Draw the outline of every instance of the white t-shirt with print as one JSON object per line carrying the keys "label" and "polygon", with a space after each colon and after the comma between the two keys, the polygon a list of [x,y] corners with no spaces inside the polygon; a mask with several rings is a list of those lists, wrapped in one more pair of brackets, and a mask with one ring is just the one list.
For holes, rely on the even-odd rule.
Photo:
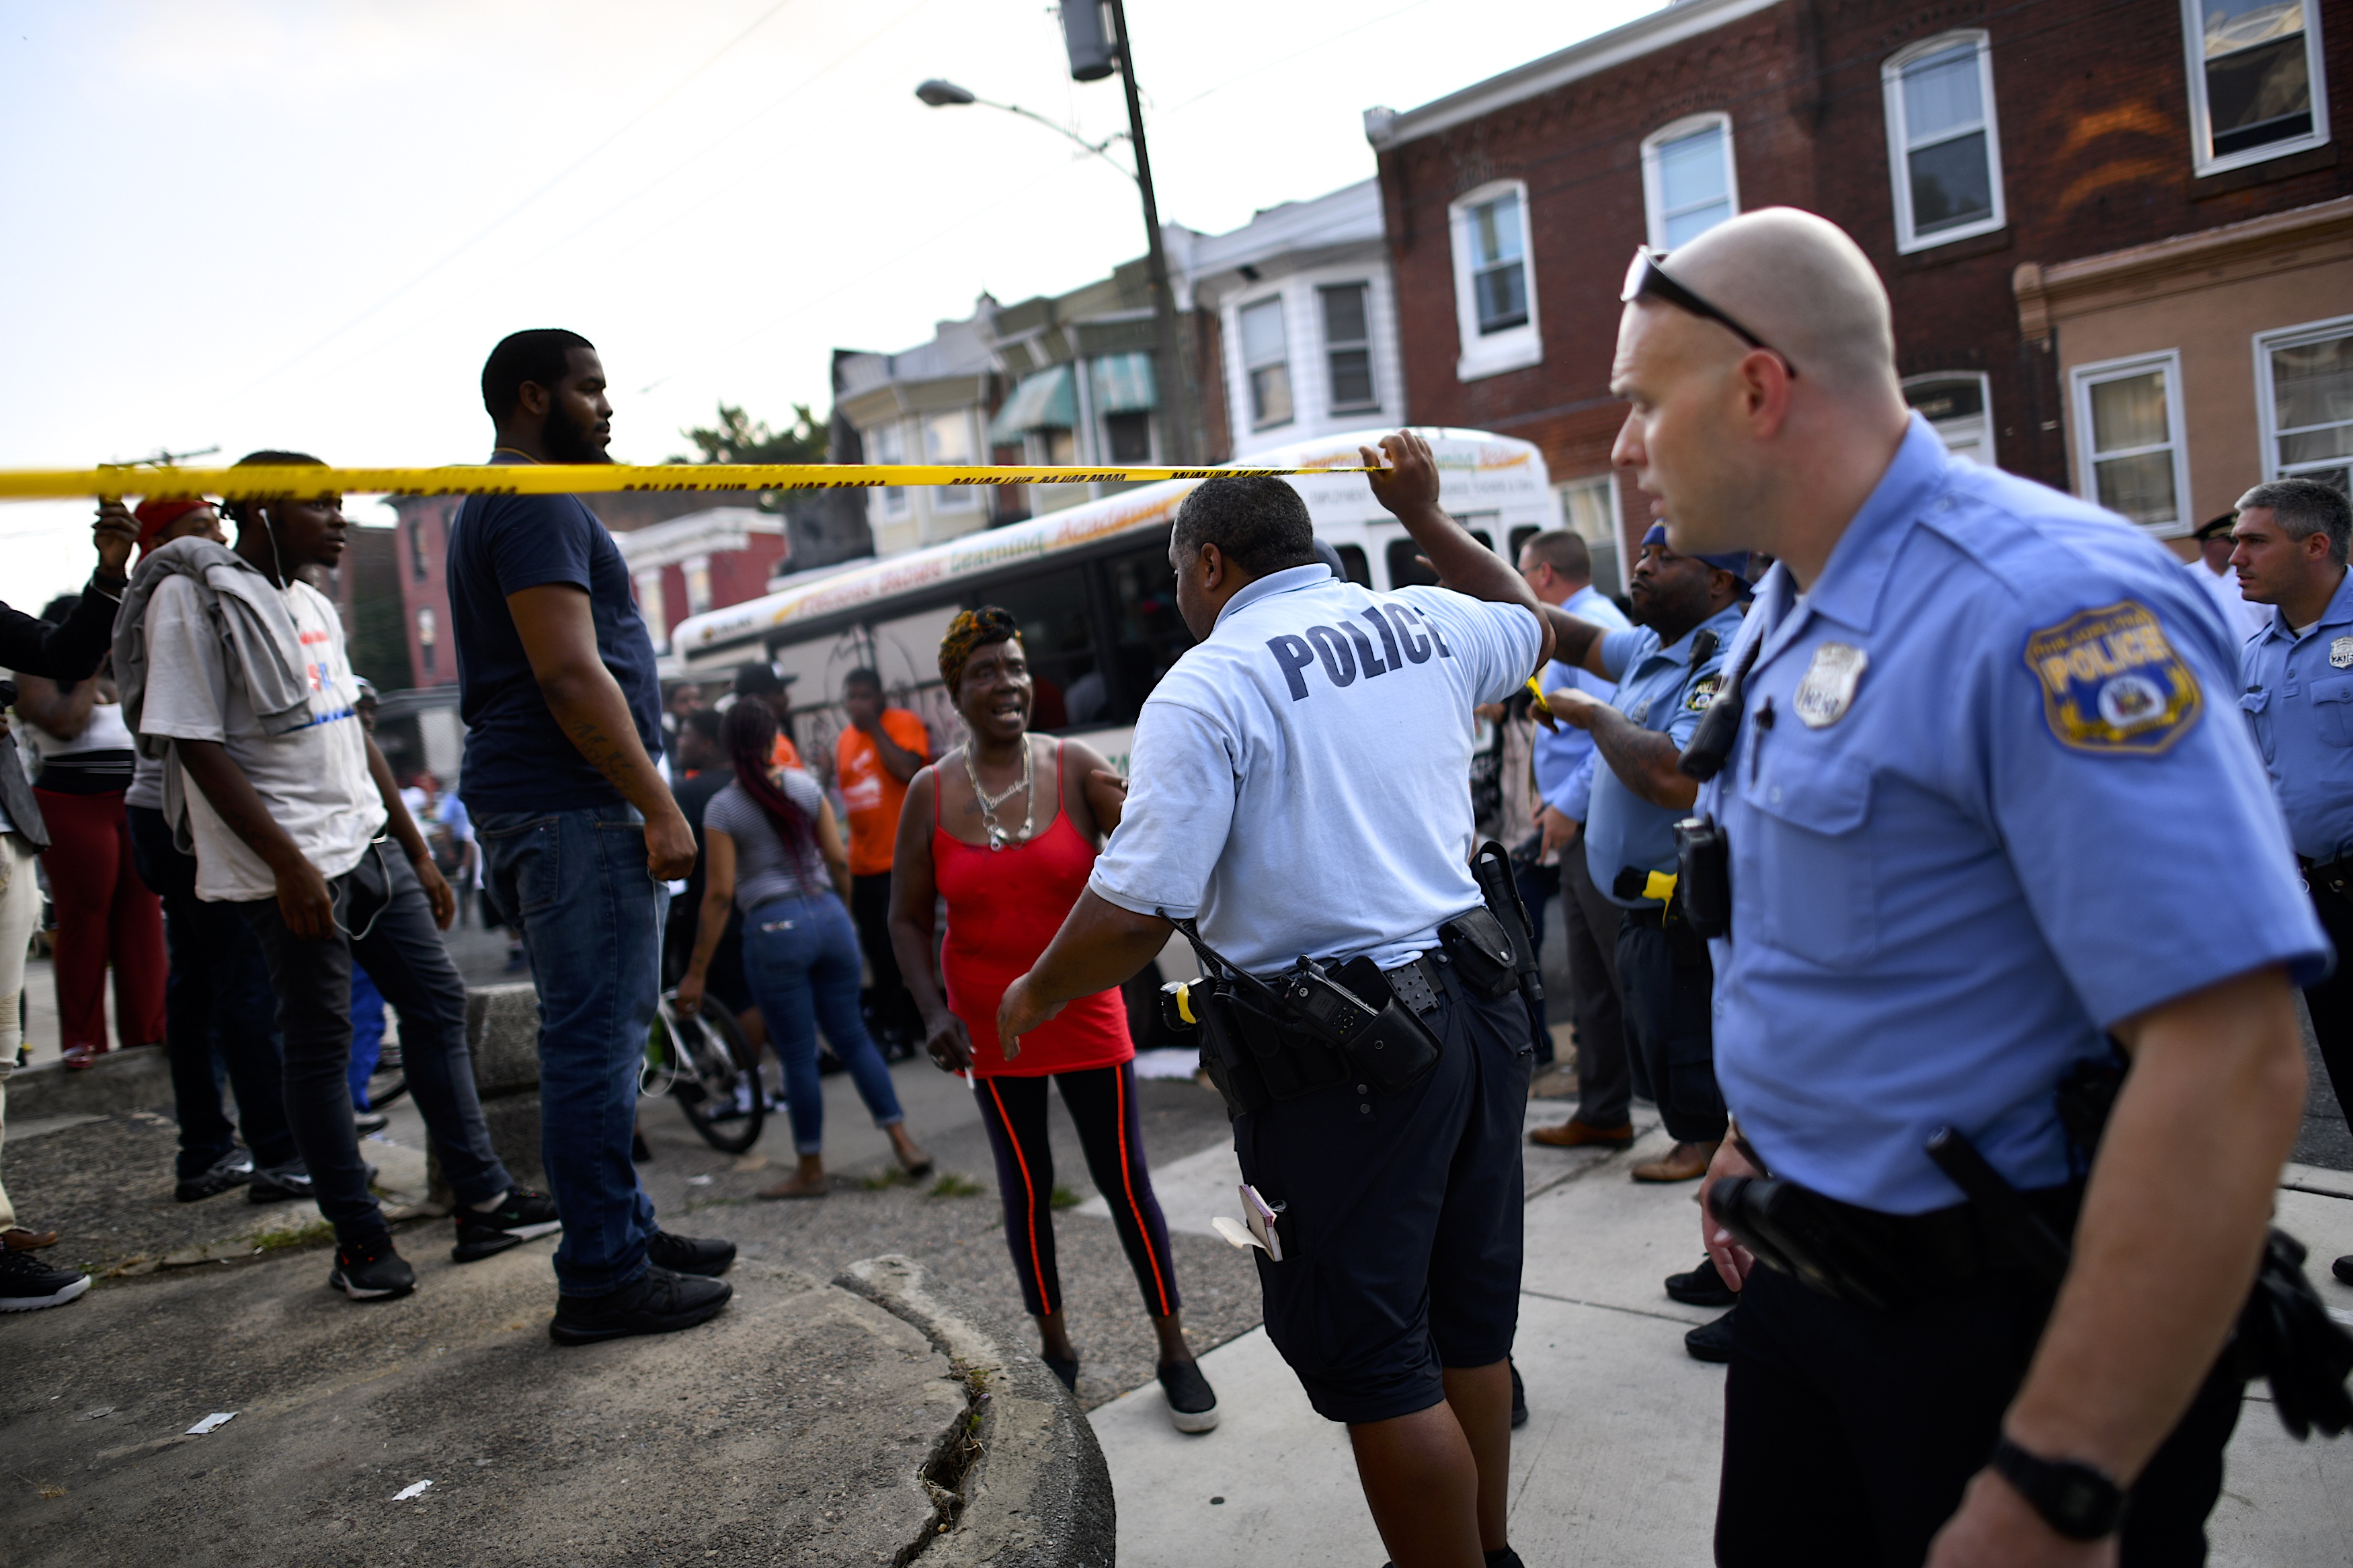
{"label": "white t-shirt with print", "polygon": [[[281,735],[266,735],[246,694],[242,676],[228,669],[222,640],[205,610],[197,585],[177,574],[160,584],[151,597],[146,618],[149,671],[141,721],[143,734],[221,742],[276,820],[311,864],[329,879],[350,871],[385,826],[388,816],[368,771],[365,739],[354,705],[358,692],[336,610],[323,595],[299,580],[281,591],[301,639],[311,696],[310,722]],[[274,897],[277,881],[269,868],[214,810],[192,778],[186,781],[189,823],[198,861],[196,896],[206,901],[247,901]]]}

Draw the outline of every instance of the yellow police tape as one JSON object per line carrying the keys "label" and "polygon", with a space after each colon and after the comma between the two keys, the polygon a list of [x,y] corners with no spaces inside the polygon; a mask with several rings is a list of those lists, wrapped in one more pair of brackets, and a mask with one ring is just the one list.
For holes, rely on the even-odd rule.
{"label": "yellow police tape", "polygon": [[88,469],[0,470],[0,500],[135,496],[146,499],[215,498],[227,500],[351,493],[498,495],[710,490],[807,490],[822,489],[1127,482],[1221,477],[1282,477],[1370,471],[1355,464],[1307,468],[1040,467],[1012,468],[934,465],[572,465],[518,463],[510,465],[417,468],[250,467],[207,468],[121,466]]}

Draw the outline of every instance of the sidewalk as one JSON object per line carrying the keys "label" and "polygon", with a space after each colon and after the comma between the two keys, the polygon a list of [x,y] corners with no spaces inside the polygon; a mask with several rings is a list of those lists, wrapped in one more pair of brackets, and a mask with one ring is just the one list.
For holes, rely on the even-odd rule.
{"label": "sidewalk", "polygon": [[[1514,1436],[1512,1542],[1530,1564],[1685,1565],[1710,1562],[1724,1370],[1689,1360],[1680,1341],[1686,1328],[1715,1314],[1667,1301],[1659,1281],[1699,1259],[1694,1187],[1636,1187],[1625,1168],[1665,1147],[1654,1121],[1634,1150],[1613,1157],[1528,1150],[1527,1258],[1515,1360],[1526,1384],[1532,1419]],[[1202,1358],[1225,1416],[1217,1433],[1191,1439],[1171,1429],[1155,1384],[1092,1413],[1117,1492],[1120,1560],[1124,1568],[1201,1568],[1279,1562],[1288,1568],[1376,1568],[1386,1557],[1364,1505],[1343,1428],[1317,1418],[1261,1328]],[[2231,1449],[2224,1492],[2210,1526],[2216,1568],[2319,1568],[2353,1560],[2353,1446],[2321,1439],[2298,1445],[2282,1429],[2257,1384]],[[2327,1277],[2327,1260],[2353,1248],[2353,1176],[2292,1165],[2279,1200],[2278,1223],[2310,1246],[2319,1287],[2334,1310],[2353,1314],[2353,1290]],[[1209,1215],[1236,1213],[1232,1153],[1220,1147],[1178,1161],[1154,1177],[1172,1228],[1206,1230]],[[1530,1126],[1564,1120],[1568,1107],[1541,1100],[1530,1106]]]}

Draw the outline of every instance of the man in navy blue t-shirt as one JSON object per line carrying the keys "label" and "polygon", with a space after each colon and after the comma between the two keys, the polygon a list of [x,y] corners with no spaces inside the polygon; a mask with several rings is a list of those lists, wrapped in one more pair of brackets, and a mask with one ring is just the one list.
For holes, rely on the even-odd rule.
{"label": "man in navy blue t-shirt", "polygon": [[[672,1237],[658,1229],[630,1156],[641,1055],[657,1001],[666,881],[686,876],[695,860],[695,838],[658,771],[659,698],[651,641],[633,603],[627,566],[603,523],[575,496],[476,496],[466,500],[449,537],[447,576],[467,734],[460,795],[476,826],[494,897],[523,935],[539,995],[543,1163],[565,1235],[554,1258],[560,1294],[551,1336],[565,1344],[686,1328],[717,1313],[733,1290],[718,1279],[735,1257],[733,1244]],[[492,463],[609,463],[610,408],[594,346],[575,332],[548,329],[514,333],[495,347],[482,373],[482,396],[498,431]]]}

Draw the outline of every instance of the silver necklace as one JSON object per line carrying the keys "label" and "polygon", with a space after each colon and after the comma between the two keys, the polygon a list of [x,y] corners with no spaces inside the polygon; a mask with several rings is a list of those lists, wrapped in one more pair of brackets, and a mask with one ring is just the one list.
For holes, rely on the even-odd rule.
{"label": "silver necklace", "polygon": [[[988,848],[993,852],[1001,851],[1009,840],[1005,830],[996,818],[997,810],[1017,794],[1031,789],[1033,752],[1026,734],[1022,740],[1022,769],[1019,780],[993,798],[985,791],[979,780],[975,761],[975,746],[968,745],[965,752],[966,769],[988,837]],[[1034,792],[1025,806],[1025,815],[1019,837],[1012,842],[1026,842],[1034,827]]]}

